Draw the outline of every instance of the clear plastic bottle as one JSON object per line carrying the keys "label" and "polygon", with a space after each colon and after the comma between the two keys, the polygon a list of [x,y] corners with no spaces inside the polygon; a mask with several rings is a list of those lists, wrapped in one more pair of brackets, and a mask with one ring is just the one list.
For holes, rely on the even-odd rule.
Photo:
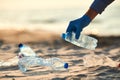
{"label": "clear plastic bottle", "polygon": [[37,56],[35,52],[28,46],[23,44],[19,44],[18,46],[20,50],[19,55],[18,53],[19,58],[23,57],[24,56]]}
{"label": "clear plastic bottle", "polygon": [[62,38],[66,41],[71,43],[77,46],[85,48],[92,50],[94,50],[96,48],[97,44],[98,41],[94,38],[86,35],[81,34],[79,38],[80,39],[75,39],[75,33],[63,33],[62,36]]}
{"label": "clear plastic bottle", "polygon": [[68,63],[63,62],[60,58],[53,57],[53,58],[46,59],[38,57],[31,56],[29,57],[23,57],[19,59],[18,64],[19,68],[22,72],[26,72],[28,69],[29,68],[35,66],[48,66],[52,68],[54,70],[67,70],[68,68]]}
{"label": "clear plastic bottle", "polygon": [[104,66],[117,67],[119,66],[119,62],[113,60],[107,56],[103,54],[99,55],[93,54],[88,54],[90,55],[85,55],[83,58],[83,64],[85,67],[89,67],[100,66]]}

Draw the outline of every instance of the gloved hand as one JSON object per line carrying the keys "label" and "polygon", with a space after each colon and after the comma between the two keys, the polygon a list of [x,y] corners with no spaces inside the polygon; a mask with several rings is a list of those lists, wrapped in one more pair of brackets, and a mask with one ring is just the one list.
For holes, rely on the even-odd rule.
{"label": "gloved hand", "polygon": [[66,31],[67,32],[69,33],[74,32],[76,34],[75,37],[77,40],[79,38],[80,34],[80,33],[85,26],[89,25],[89,24],[91,21],[90,17],[86,15],[84,15],[84,16],[78,19],[71,21],[70,22],[68,27]]}

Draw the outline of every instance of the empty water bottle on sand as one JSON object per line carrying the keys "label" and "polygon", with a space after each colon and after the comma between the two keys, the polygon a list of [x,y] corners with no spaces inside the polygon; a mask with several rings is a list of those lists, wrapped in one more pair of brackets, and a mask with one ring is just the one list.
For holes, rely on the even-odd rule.
{"label": "empty water bottle on sand", "polygon": [[53,58],[46,59],[38,57],[31,56],[29,57],[24,57],[20,58],[18,64],[19,68],[22,72],[26,72],[30,67],[39,66],[48,66],[52,68],[54,70],[67,70],[68,68],[68,63],[63,62],[61,59],[55,57]]}
{"label": "empty water bottle on sand", "polygon": [[20,50],[19,55],[18,53],[19,58],[23,57],[24,56],[37,56],[35,52],[28,46],[23,44],[19,44],[18,46]]}
{"label": "empty water bottle on sand", "polygon": [[115,67],[119,67],[119,62],[113,60],[107,56],[103,54],[99,55],[93,54],[88,54],[90,55],[85,55],[83,58],[83,64],[85,67],[89,67],[102,66],[106,66]]}
{"label": "empty water bottle on sand", "polygon": [[37,56],[35,52],[28,46],[21,44],[19,44],[19,46],[20,52],[18,56],[19,56],[19,58],[18,65],[20,69],[22,72],[26,72],[28,69],[29,68],[35,66],[48,66],[52,68],[54,70],[67,70],[68,68],[68,63],[63,62],[60,58],[56,58],[56,57],[45,59]]}
{"label": "empty water bottle on sand", "polygon": [[75,33],[73,32],[71,33],[64,33],[62,34],[62,38],[66,41],[71,43],[77,46],[85,48],[92,50],[94,50],[96,48],[97,44],[98,40],[97,42],[97,39],[94,38],[83,34],[80,35],[79,39],[76,39],[75,37]]}

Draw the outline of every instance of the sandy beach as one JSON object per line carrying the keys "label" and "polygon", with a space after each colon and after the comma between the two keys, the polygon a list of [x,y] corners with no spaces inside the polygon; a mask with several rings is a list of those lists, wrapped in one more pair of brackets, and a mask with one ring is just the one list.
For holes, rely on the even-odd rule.
{"label": "sandy beach", "polygon": [[[106,56],[107,56],[114,61],[120,62],[120,46],[119,42],[120,40],[120,36],[100,36],[93,36],[99,40],[97,48],[93,51],[72,45],[71,44],[64,41],[60,38],[60,35],[50,32],[44,33],[45,31],[42,30],[37,32],[27,31],[13,31],[9,30],[5,32],[3,29],[4,34],[3,35],[1,30],[0,33],[1,35],[0,40],[0,61],[6,62],[10,62],[10,64],[12,60],[16,60],[15,57],[18,53],[19,52],[18,47],[17,47],[19,43],[23,43],[29,46],[36,52],[39,57],[47,58],[56,57],[60,58],[64,61],[69,63],[69,70],[67,71],[54,71],[52,70],[48,67],[38,66],[40,67],[34,67],[25,73],[23,74],[19,69],[17,64],[15,64],[8,66],[5,67],[1,66],[0,69],[0,80],[118,80],[120,79],[119,75],[120,76],[119,72],[120,70],[117,66],[113,67],[110,66],[112,65],[105,66],[103,65],[99,66],[95,66],[87,68],[86,69],[83,65],[83,60],[82,58],[87,55],[89,55],[93,53],[98,56],[102,54],[103,54]],[[113,62],[109,62],[110,64]],[[11,36],[12,38],[12,39],[10,38]],[[26,36],[27,34],[27,38]]]}
{"label": "sandy beach", "polygon": [[[97,16],[91,23],[88,27],[84,28],[82,34],[90,35],[91,36],[97,39],[98,39],[98,45],[96,49],[94,50],[90,50],[80,47],[75,46],[61,39],[61,34],[64,33],[69,23],[69,21],[79,18],[86,12],[91,4],[94,0],[88,0],[84,1],[80,0],[69,0],[71,1],[65,0],[49,0],[51,1],[45,0],[0,0],[1,5],[0,6],[0,80],[120,80],[120,25],[120,14],[119,16],[120,10],[120,0],[116,0],[109,6],[106,9],[102,14]],[[18,58],[17,56],[20,50],[18,48],[18,43],[22,43],[32,48],[38,56],[46,59],[47,58],[57,57],[66,62],[70,65],[67,71],[55,71],[50,68],[51,67],[39,66],[30,68],[26,73],[22,73],[19,69],[18,64]]]}

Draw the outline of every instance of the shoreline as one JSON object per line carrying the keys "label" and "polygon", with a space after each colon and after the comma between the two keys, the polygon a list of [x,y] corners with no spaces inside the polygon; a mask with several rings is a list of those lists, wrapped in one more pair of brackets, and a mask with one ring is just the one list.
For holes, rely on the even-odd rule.
{"label": "shoreline", "polygon": [[[55,41],[56,40],[62,40],[61,35],[51,31],[39,30],[32,30],[34,31],[28,30],[16,30],[12,29],[14,30],[10,29],[6,30],[2,29],[4,30],[0,30],[0,41],[6,43],[22,43],[35,42],[33,43],[38,42],[43,42],[48,41],[48,44],[50,41],[50,43]],[[110,35],[104,36],[106,35],[101,36],[92,34],[85,34],[91,36],[99,40],[100,42],[105,40],[106,42],[113,41],[115,41],[112,39],[120,39],[120,35]],[[107,39],[110,41],[106,41]]]}

